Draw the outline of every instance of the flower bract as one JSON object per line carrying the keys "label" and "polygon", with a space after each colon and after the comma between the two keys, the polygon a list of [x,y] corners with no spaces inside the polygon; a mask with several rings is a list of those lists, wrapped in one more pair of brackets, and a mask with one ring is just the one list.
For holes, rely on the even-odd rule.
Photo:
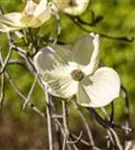
{"label": "flower bract", "polygon": [[111,68],[107,67],[99,67],[99,34],[90,33],[92,34],[85,35],[78,39],[74,44],[70,45],[51,45],[41,49],[34,57],[34,64],[38,74],[40,75],[44,85],[47,91],[53,95],[64,98],[69,98],[76,94],[77,102],[81,105],[87,107],[100,107],[108,105],[112,101],[119,96],[120,86],[120,80],[119,76],[116,71]]}
{"label": "flower bract", "polygon": [[40,2],[38,4],[34,2],[32,1],[34,0],[28,0],[26,5],[23,11],[21,12],[13,12],[8,14],[2,15],[0,17],[0,31],[3,32],[8,32],[18,30],[24,28],[33,27],[31,28],[36,28],[40,26],[49,19],[51,15],[51,10],[49,6],[48,8],[47,1],[48,0],[40,0]]}
{"label": "flower bract", "polygon": [[80,15],[86,10],[90,1],[91,0],[53,0],[52,2],[55,4],[58,9],[59,10],[60,10],[66,13],[67,14],[75,16]]}

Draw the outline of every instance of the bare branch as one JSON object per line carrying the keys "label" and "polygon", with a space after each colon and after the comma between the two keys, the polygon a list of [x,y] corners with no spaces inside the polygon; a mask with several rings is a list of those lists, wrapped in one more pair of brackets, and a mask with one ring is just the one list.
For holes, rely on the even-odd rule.
{"label": "bare branch", "polygon": [[72,104],[73,103],[79,114],[85,126],[86,130],[88,134],[89,140],[91,147],[95,147],[95,145],[91,131],[87,121],[84,115],[79,108],[75,102],[73,100]]}
{"label": "bare branch", "polygon": [[12,52],[13,48],[11,47],[10,46],[6,59],[5,57],[5,61],[3,63],[2,67],[0,71],[0,75],[4,72],[7,66],[9,60],[12,54]]}
{"label": "bare branch", "polygon": [[[113,36],[109,35],[99,32],[97,32],[97,30],[93,28],[91,29],[92,28],[89,29],[85,27],[84,27],[83,23],[82,25],[77,18],[70,17],[73,22],[81,29],[84,31],[89,33],[92,32],[99,34],[101,37],[110,39],[115,40],[119,40],[129,42],[133,42],[134,38],[133,36],[129,38],[130,37],[124,36],[119,36],[121,37],[117,36]],[[87,24],[87,27],[94,27],[92,26]],[[86,26],[86,24],[84,25]]]}
{"label": "bare branch", "polygon": [[49,146],[49,150],[54,150],[53,139],[52,127],[51,114],[51,108],[50,104],[49,95],[46,91],[44,91],[45,95],[46,105],[46,110],[47,120],[48,134]]}
{"label": "bare branch", "polygon": [[[11,85],[19,96],[23,99],[22,100],[26,101],[27,97],[26,97],[23,95],[15,84],[11,77],[8,73],[9,72],[5,72],[5,74]],[[45,118],[44,112],[43,114],[34,104],[33,104],[29,102],[28,103],[28,107],[29,105],[32,109],[33,110],[42,117]]]}
{"label": "bare branch", "polygon": [[[120,142],[119,138],[114,130],[113,129],[111,124],[111,127],[109,122],[109,124],[102,119],[93,108],[88,108],[90,112],[91,112],[93,116],[100,125],[102,125],[106,130],[107,128],[107,132],[110,139],[113,145],[114,144],[118,149],[119,150],[123,150],[122,146]],[[114,123],[113,126],[114,128]]]}
{"label": "bare branch", "polygon": [[5,94],[5,77],[4,72],[1,76],[1,83],[0,96],[0,108],[2,108],[4,102]]}
{"label": "bare branch", "polygon": [[107,130],[109,138],[110,138],[110,140],[114,146],[117,146],[115,147],[119,150],[123,150],[123,148],[120,142],[120,140],[118,136],[115,131],[111,128],[109,127]]}
{"label": "bare branch", "polygon": [[37,81],[38,75],[36,75],[36,76],[31,87],[26,99],[23,105],[23,111],[25,109],[30,100],[31,96],[33,92]]}
{"label": "bare branch", "polygon": [[62,150],[65,150],[66,149],[66,145],[68,140],[69,134],[69,132],[67,124],[67,114],[66,105],[64,100],[62,100],[62,104],[63,116],[63,120],[64,134],[64,138],[63,143]]}
{"label": "bare branch", "polygon": [[[125,109],[126,117],[126,121],[125,126],[128,128],[130,128],[131,124],[130,117],[130,110],[129,103],[128,94],[126,89],[123,85],[121,86],[123,97],[125,100]],[[126,131],[126,135],[129,135],[129,131],[127,129]]]}
{"label": "bare branch", "polygon": [[[10,59],[7,64],[7,68],[9,65],[20,65],[24,67],[25,66],[25,62],[23,60],[11,59]],[[1,63],[0,62],[0,64],[1,64]]]}
{"label": "bare branch", "polygon": [[56,25],[57,30],[56,37],[55,38],[51,37],[50,36],[49,41],[53,42],[53,44],[56,44],[59,37],[61,33],[61,28],[60,17],[58,13],[54,12],[53,13],[53,14],[55,17],[57,24],[56,22],[57,26]]}
{"label": "bare branch", "polygon": [[75,141],[67,141],[67,143],[71,144],[75,144],[78,143],[81,139],[83,135],[83,131],[81,131],[79,135]]}

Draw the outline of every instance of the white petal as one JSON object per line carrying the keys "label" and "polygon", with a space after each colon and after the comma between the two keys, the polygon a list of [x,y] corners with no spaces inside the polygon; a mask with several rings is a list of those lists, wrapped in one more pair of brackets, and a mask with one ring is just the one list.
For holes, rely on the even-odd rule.
{"label": "white petal", "polygon": [[36,8],[34,12],[34,16],[38,16],[46,10],[47,6],[47,0],[40,0],[40,1]]}
{"label": "white petal", "polygon": [[78,82],[74,81],[69,74],[66,67],[65,69],[64,67],[62,68],[56,69],[52,71],[48,72],[45,73],[42,79],[44,84],[47,87],[45,87],[48,92],[55,96],[61,97],[64,98],[68,98],[76,94],[78,89]]}
{"label": "white petal", "polygon": [[21,23],[26,27],[31,27],[31,23],[33,19],[34,20],[33,22],[34,26],[37,22],[38,24],[38,22],[34,16],[33,15],[34,12],[38,4],[34,2],[32,1],[34,0],[27,0],[26,6],[25,7],[23,11],[22,10],[22,14]]}
{"label": "white petal", "polygon": [[93,52],[94,51],[93,38],[90,34],[86,34],[88,35],[81,36],[73,45],[73,58],[78,64],[86,66],[84,65],[87,65],[89,63]]}
{"label": "white petal", "polygon": [[0,22],[2,22],[6,24],[15,26],[18,27],[16,26],[21,26],[21,24],[20,20],[22,16],[21,17],[21,13],[16,12],[12,12],[14,13],[11,13],[0,16]]}
{"label": "white petal", "polygon": [[87,8],[90,1],[91,0],[72,0],[74,1],[68,0],[64,0],[66,1],[60,0],[55,0],[53,1],[57,4],[55,5],[58,5],[59,9],[63,9],[64,12],[70,15],[74,15],[75,16],[82,14],[86,9]]}
{"label": "white petal", "polygon": [[94,68],[97,68],[94,66],[97,66],[99,59],[98,60],[99,48],[99,36],[98,34],[90,33],[92,34],[88,34],[83,36],[78,40],[77,40],[73,46],[73,60],[77,63],[83,66],[83,70],[82,70],[87,76],[87,74],[91,74],[93,72]]}
{"label": "white petal", "polygon": [[9,32],[14,31],[19,29],[21,29],[13,26],[6,25],[2,23],[0,23],[0,32]]}
{"label": "white petal", "polygon": [[77,100],[80,105],[88,107],[102,107],[107,105],[113,101],[113,100],[119,96],[120,86],[120,79],[118,75],[113,69],[107,67],[103,67],[101,68],[100,68],[91,76],[86,77],[86,78],[79,83],[79,90],[77,96]]}
{"label": "white petal", "polygon": [[13,12],[15,13],[11,13],[3,15],[0,16],[0,24],[1,28],[0,31],[5,32],[7,32],[17,30],[23,28],[23,27],[20,21],[21,17],[21,13],[19,13]]}
{"label": "white petal", "polygon": [[[92,55],[88,64],[89,65],[87,65],[81,70],[86,74],[84,75],[89,75],[93,73],[98,67],[99,63],[99,53],[100,51],[99,46],[100,42],[100,38],[98,34],[91,33],[90,36],[94,37],[93,38],[92,45],[93,43],[93,49],[94,47],[92,54]],[[89,48],[91,48],[90,45]]]}
{"label": "white petal", "polygon": [[36,28],[40,26],[51,17],[51,10],[47,5],[47,0],[40,0],[39,4],[34,3],[32,0],[28,0],[28,1],[25,8],[24,9],[23,13],[22,11],[22,16],[23,16],[21,20],[22,23],[27,27],[29,27]]}
{"label": "white petal", "polygon": [[65,98],[69,97],[73,95],[77,92],[77,82],[73,80],[70,74],[72,67],[70,67],[71,63],[69,62],[71,54],[71,51],[68,46],[59,46],[57,45],[53,47],[47,47],[38,52],[34,57],[34,64],[38,74],[40,74],[42,79],[45,83],[43,84],[47,85],[47,90],[53,95]]}
{"label": "white petal", "polygon": [[37,71],[41,73],[42,75],[42,71],[44,74],[44,72],[49,70],[50,71],[54,70],[57,66],[57,68],[63,67],[68,65],[71,59],[71,52],[72,52],[70,48],[71,47],[65,46],[60,46],[56,45],[54,46],[49,47],[51,46],[49,46],[42,49],[34,56],[34,59],[35,65],[37,69]]}
{"label": "white petal", "polygon": [[35,18],[36,18],[41,21],[42,24],[48,20],[50,19],[51,15],[51,9],[47,4],[47,0],[41,0],[34,12],[34,14],[33,14]]}
{"label": "white petal", "polygon": [[36,8],[38,4],[37,5],[34,1],[33,3],[33,0],[27,0],[27,3],[22,13],[24,15],[32,15]]}

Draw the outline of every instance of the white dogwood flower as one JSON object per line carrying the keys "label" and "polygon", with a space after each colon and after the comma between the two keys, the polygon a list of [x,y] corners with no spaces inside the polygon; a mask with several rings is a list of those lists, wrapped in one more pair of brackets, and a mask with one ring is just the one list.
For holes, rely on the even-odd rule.
{"label": "white dogwood flower", "polygon": [[67,14],[75,16],[80,15],[85,11],[88,6],[88,5],[90,1],[91,0],[52,0],[52,1],[58,10],[62,11]]}
{"label": "white dogwood flower", "polygon": [[106,105],[110,103],[111,101],[119,96],[120,86],[120,80],[118,74],[112,69],[108,67],[104,67],[98,68],[99,60],[99,35],[91,33],[91,34],[83,36],[72,45],[56,45],[48,46],[40,50],[34,57],[34,64],[38,74],[40,75],[44,85],[45,85],[47,91],[51,93],[52,95],[64,98],[68,98],[76,94],[77,101],[80,105],[88,107],[101,107]]}
{"label": "white dogwood flower", "polygon": [[51,8],[49,7],[48,6],[47,0],[40,0],[40,2],[38,4],[34,2],[32,1],[34,0],[27,0],[27,3],[23,11],[21,12],[13,12],[8,14],[2,15],[0,17],[0,31],[3,32],[8,32],[25,28],[29,27],[36,28],[40,26],[50,18],[51,14]]}

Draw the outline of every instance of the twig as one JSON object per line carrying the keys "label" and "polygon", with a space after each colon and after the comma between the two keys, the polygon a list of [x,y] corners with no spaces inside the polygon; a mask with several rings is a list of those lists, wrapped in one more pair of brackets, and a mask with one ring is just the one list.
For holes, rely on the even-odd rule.
{"label": "twig", "polygon": [[[72,150],[71,145],[69,143],[68,139],[70,139],[69,136],[70,133],[68,127],[67,116],[67,114],[68,116],[67,111],[66,103],[63,99],[62,104],[63,118],[63,124],[64,132],[64,136],[62,150],[66,150],[66,144],[69,150]],[[75,150],[79,150],[78,149],[75,144],[74,142],[72,145]]]}
{"label": "twig", "polygon": [[[126,88],[122,85],[121,84],[121,88],[123,92],[123,97],[125,100],[125,109],[126,117],[126,121],[125,126],[128,128],[130,128],[131,123],[130,118],[130,112],[129,103],[128,94]],[[129,135],[129,131],[126,131],[126,135]]]}
{"label": "twig", "polygon": [[66,145],[68,140],[69,134],[69,132],[67,124],[67,114],[66,105],[64,100],[62,100],[62,104],[63,118],[63,122],[64,132],[64,136],[63,143],[62,150],[65,150],[66,149]]}
{"label": "twig", "polygon": [[77,21],[79,20],[71,18],[74,23],[81,29],[86,32],[90,33],[91,32],[97,33],[98,34],[102,37],[115,40],[120,40],[128,42],[132,42],[134,39],[134,37],[129,38],[125,36],[120,37],[116,36],[107,35],[103,33],[97,32],[98,31],[94,30],[94,28],[92,29],[88,29],[81,25],[80,22]]}
{"label": "twig", "polygon": [[76,140],[72,141],[67,141],[67,143],[71,144],[75,144],[79,142],[80,141],[82,136],[83,136],[83,132],[82,130]]}
{"label": "twig", "polygon": [[133,145],[133,140],[130,140],[125,142],[125,146],[124,150],[134,150],[133,147],[134,143]]}
{"label": "twig", "polygon": [[[90,146],[90,143],[82,139],[78,140],[83,144],[87,146]],[[76,141],[78,138],[75,134],[71,134],[72,138],[74,138]]]}
{"label": "twig", "polygon": [[[63,114],[62,118],[61,117],[61,115],[58,115],[58,118],[56,114],[55,116],[56,116],[55,118],[53,114],[53,118],[55,122],[56,126],[61,132],[64,138],[63,140],[63,144],[64,145],[61,145],[61,141],[57,141],[59,142],[59,147],[61,147],[61,149],[59,150],[62,150],[62,147],[63,146],[63,150],[64,148],[65,150],[67,144],[67,148],[69,150],[74,150],[72,149],[77,150],[79,150],[76,145],[76,141],[78,141],[78,137],[76,135],[76,138],[74,138],[76,140],[73,140],[73,138],[72,134],[70,132],[68,127],[67,116],[68,115],[67,112],[66,104],[63,104],[67,102],[63,101],[62,104],[63,102],[62,106]],[[52,104],[53,109],[54,107],[55,112],[55,114],[57,110],[55,104],[55,100]],[[61,123],[60,119],[62,119],[64,120],[63,121],[63,123]],[[57,133],[58,135],[58,132]],[[80,140],[81,142],[81,139]]]}
{"label": "twig", "polygon": [[97,113],[93,108],[88,108],[88,109],[91,113],[92,115],[100,125],[102,125],[106,130],[107,128],[108,135],[112,143],[116,146],[118,150],[123,150],[122,146],[120,142],[119,138],[116,133],[112,128],[112,124],[111,127],[109,122],[109,124],[104,121]]}
{"label": "twig", "polygon": [[32,85],[26,99],[23,105],[23,111],[25,109],[30,100],[30,98],[32,94],[35,87],[37,81],[38,75],[36,75]]}
{"label": "twig", "polygon": [[[52,39],[52,37],[50,37],[49,41],[51,41],[54,43],[52,44],[56,44],[59,37],[61,33],[61,28],[60,17],[58,13],[54,12],[53,13],[53,14],[56,19],[57,24],[56,29],[57,27],[57,34],[56,32],[57,37],[56,35],[55,39]],[[54,41],[52,41],[52,40],[53,40]]]}
{"label": "twig", "polygon": [[113,127],[114,122],[113,118],[114,120],[114,103],[112,101],[111,106],[111,113],[109,122],[112,127]]}
{"label": "twig", "polygon": [[[5,92],[5,77],[4,73],[2,73],[1,78],[1,84],[0,97],[0,108],[2,108],[4,102]],[[0,50],[0,62],[3,68],[4,63],[3,65],[3,61],[1,51],[1,47]]]}
{"label": "twig", "polygon": [[110,140],[115,147],[119,150],[123,150],[123,148],[120,142],[120,140],[118,136],[115,131],[111,128],[109,127],[107,130],[109,138],[110,138]]}
{"label": "twig", "polygon": [[131,131],[135,129],[133,128],[128,128],[125,126],[121,126],[117,124],[113,123],[111,126],[110,123],[106,121],[102,118],[100,117],[98,113],[93,109],[95,108],[87,108],[95,119],[96,119],[97,122],[105,128],[109,127],[108,126],[112,128],[112,127],[115,128],[116,128],[124,130],[128,130]]}
{"label": "twig", "polygon": [[[11,77],[6,70],[4,73],[7,78],[9,81],[11,85],[19,96],[20,96],[25,102],[26,98],[20,91],[15,84]],[[36,107],[31,103],[29,102],[28,104],[34,111],[40,115],[40,116],[45,117],[44,114],[45,113],[43,113]],[[1,53],[1,50],[0,53],[0,61],[3,66],[3,61]],[[2,73],[2,75],[3,75],[3,74]]]}
{"label": "twig", "polygon": [[56,133],[58,143],[59,149],[60,150],[62,150],[62,146],[61,135],[65,134],[64,133],[64,130],[60,122],[59,123],[59,119],[63,119],[63,115],[61,114],[55,114],[59,111],[58,110],[56,106],[56,103],[54,102],[56,102],[53,96],[52,97],[50,100],[52,105],[53,110],[52,117],[54,121]]}
{"label": "twig", "polygon": [[91,131],[87,121],[84,115],[79,108],[75,102],[74,101],[72,102],[75,107],[77,110],[85,126],[86,130],[88,134],[89,141],[92,149],[96,146],[95,145]]}
{"label": "twig", "polygon": [[[56,123],[59,127],[61,131],[61,132],[64,136],[64,131],[63,127],[61,123],[58,119],[57,117],[55,118],[54,119]],[[69,136],[72,140],[74,139],[76,141],[78,138],[79,137],[74,134],[70,133]],[[83,144],[87,146],[90,146],[89,142],[88,142],[83,139],[78,140]],[[67,141],[70,142],[72,141]],[[73,142],[74,142],[75,141],[73,141]]]}
{"label": "twig", "polygon": [[[11,85],[14,89],[16,92],[22,99],[23,100],[24,100],[25,102],[26,98],[20,91],[15,84],[11,77],[8,73],[9,72],[5,72],[5,74],[9,81]],[[35,105],[29,102],[28,101],[28,106],[29,106],[38,114],[42,117],[45,118],[45,117],[44,113],[39,110]]]}
{"label": "twig", "polygon": [[27,52],[20,47],[15,45],[16,44],[12,43],[12,46],[15,51],[21,56],[24,58],[27,54]]}
{"label": "twig", "polygon": [[110,116],[104,107],[101,107],[101,110],[109,122],[110,119]]}
{"label": "twig", "polygon": [[[0,108],[2,108],[4,102],[5,94],[5,76],[3,72],[1,75],[1,84],[0,97]],[[0,62],[3,68],[4,63],[2,58],[1,49],[0,50]]]}
{"label": "twig", "polygon": [[[112,111],[111,111],[111,115],[108,114],[108,113],[104,107],[101,108],[102,112],[104,113],[110,125],[113,128],[113,124],[114,124],[114,122],[112,122],[113,121],[113,116],[114,116],[114,108],[111,103],[111,109]],[[107,130],[107,133],[108,135],[106,136],[106,139],[107,139],[107,148],[111,148],[111,143],[113,140],[110,136],[109,134],[110,132]],[[112,140],[112,141],[111,140]]]}
{"label": "twig", "polygon": [[5,77],[4,72],[1,76],[1,83],[0,96],[0,108],[2,108],[4,102],[5,94]]}
{"label": "twig", "polygon": [[28,56],[26,51],[25,51],[21,48],[15,45],[13,46],[15,47],[13,47],[16,52],[24,59],[28,69],[33,75],[36,75],[36,72],[33,66],[34,66],[32,60],[31,61],[31,57]]}
{"label": "twig", "polygon": [[51,114],[51,110],[49,98],[49,94],[45,91],[44,90],[45,95],[46,105],[46,110],[47,120],[48,134],[49,150],[54,150],[53,139],[52,127]]}
{"label": "twig", "polygon": [[[20,65],[24,67],[25,66],[25,62],[23,60],[11,59],[10,59],[7,64],[7,66],[12,65]],[[1,66],[1,62],[0,64]]]}
{"label": "twig", "polygon": [[5,59],[4,63],[3,61],[2,69],[0,71],[0,75],[4,72],[7,66],[9,60],[12,54],[12,52],[13,48],[11,47],[9,47],[9,51],[6,58]]}

